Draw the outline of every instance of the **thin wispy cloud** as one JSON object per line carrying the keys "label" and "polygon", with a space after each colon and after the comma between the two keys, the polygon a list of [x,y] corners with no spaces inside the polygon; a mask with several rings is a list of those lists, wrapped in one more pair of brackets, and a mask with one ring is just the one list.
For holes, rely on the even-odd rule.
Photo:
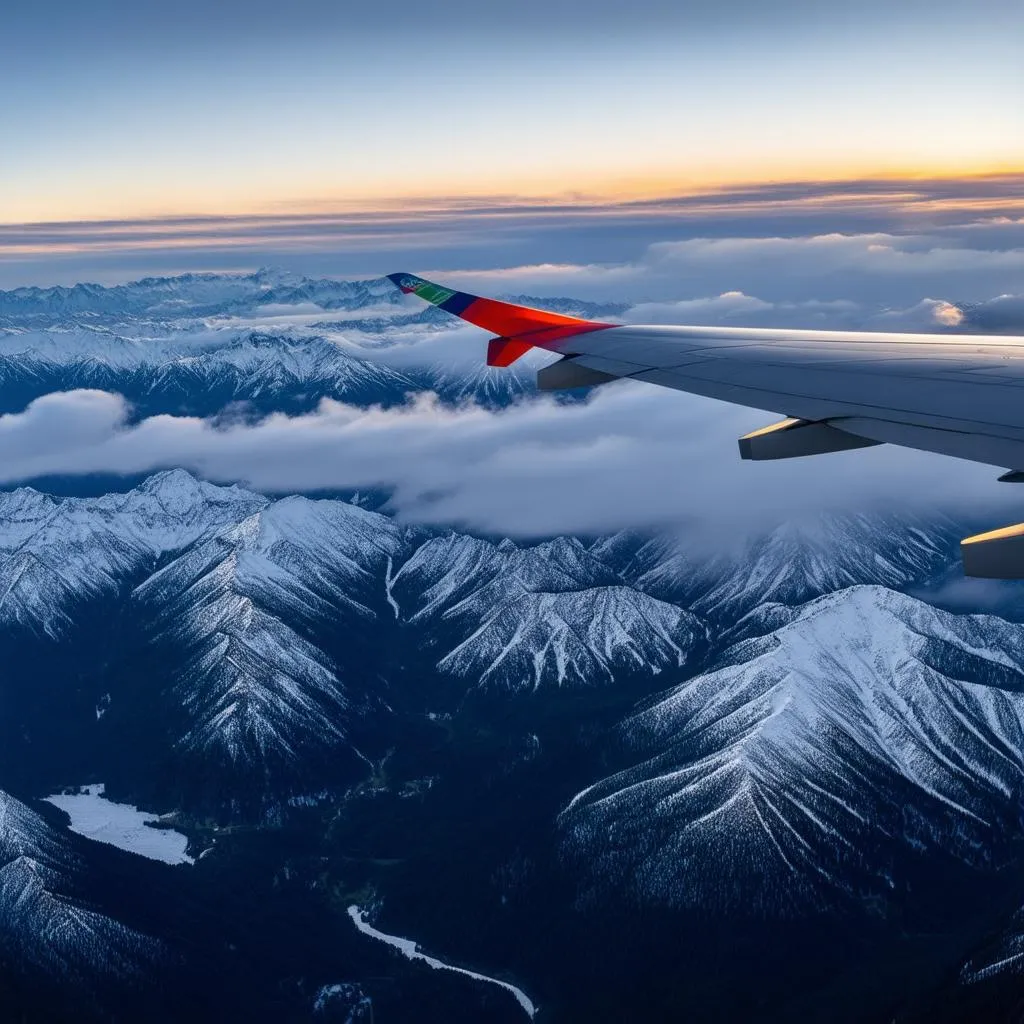
{"label": "thin wispy cloud", "polygon": [[906,181],[873,179],[844,182],[808,182],[711,189],[648,200],[620,201],[583,196],[540,202],[509,196],[457,200],[444,198],[313,212],[286,209],[262,216],[201,217],[0,225],[0,285],[66,283],[81,280],[123,280],[143,272],[207,269],[247,269],[278,263],[300,272],[372,276],[394,268],[395,262],[422,268],[503,267],[536,263],[614,263],[640,258],[647,248],[668,240],[758,238],[838,234],[929,234],[959,246],[972,234],[974,248],[988,248],[1024,233],[1024,174],[977,178]]}

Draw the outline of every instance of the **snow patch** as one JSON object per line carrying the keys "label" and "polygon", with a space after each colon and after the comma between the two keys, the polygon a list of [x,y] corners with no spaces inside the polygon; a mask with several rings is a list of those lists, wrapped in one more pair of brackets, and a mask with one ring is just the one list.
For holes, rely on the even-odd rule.
{"label": "snow patch", "polygon": [[348,907],[348,914],[360,932],[388,944],[397,949],[408,959],[424,961],[433,968],[447,970],[462,974],[471,978],[501,987],[512,994],[531,1020],[535,1017],[537,1011],[535,1005],[522,990],[506,982],[462,968],[447,964],[420,951],[417,943],[412,940],[386,934],[378,930],[367,922],[367,913],[357,906],[353,905]]}

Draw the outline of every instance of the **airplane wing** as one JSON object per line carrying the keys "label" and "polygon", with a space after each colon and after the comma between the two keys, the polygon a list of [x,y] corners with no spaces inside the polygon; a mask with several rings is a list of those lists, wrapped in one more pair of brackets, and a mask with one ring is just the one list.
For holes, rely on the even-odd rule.
{"label": "airplane wing", "polygon": [[[616,325],[563,316],[445,289],[410,274],[389,275],[398,287],[496,334],[488,348],[488,363],[504,367],[535,346],[559,354],[562,359],[538,371],[538,386],[544,390],[594,385],[621,378],[640,380],[779,414],[786,418],[739,439],[741,458],[760,460],[819,454],[888,443],[945,454],[1008,469],[1001,479],[1024,482],[1024,337],[733,328],[729,327]],[[1001,578],[1024,578],[1024,525],[965,539],[961,547],[967,574]]]}

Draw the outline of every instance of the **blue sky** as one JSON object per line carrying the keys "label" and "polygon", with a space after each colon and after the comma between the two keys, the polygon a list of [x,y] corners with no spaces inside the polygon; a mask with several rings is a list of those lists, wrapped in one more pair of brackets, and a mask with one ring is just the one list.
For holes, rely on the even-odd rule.
{"label": "blue sky", "polygon": [[115,0],[86,5],[61,0],[44,8],[26,3],[6,12],[0,48],[0,83],[7,99],[0,113],[5,152],[0,167],[0,223],[169,215],[308,212],[420,196],[556,195],[637,196],[728,182],[1016,170],[1024,164],[1024,84],[1019,57],[1024,7],[1004,0],[957,3],[754,3],[743,0],[691,3],[527,0],[512,7],[443,0],[402,8],[302,0],[298,3],[141,4]]}

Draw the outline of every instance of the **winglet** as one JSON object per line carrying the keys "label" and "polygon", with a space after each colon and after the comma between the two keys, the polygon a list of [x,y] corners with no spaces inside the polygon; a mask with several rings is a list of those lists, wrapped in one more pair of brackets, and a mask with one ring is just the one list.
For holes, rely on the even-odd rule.
{"label": "winglet", "polygon": [[530,342],[519,339],[514,339],[495,337],[488,342],[487,357],[487,365],[494,367],[506,367],[511,365],[522,356],[526,354],[533,346]]}
{"label": "winglet", "polygon": [[395,273],[387,276],[404,294],[413,294],[470,323],[490,331],[498,336],[491,341],[488,352],[488,364],[495,366],[508,366],[534,346],[561,351],[554,343],[578,334],[609,328],[615,325],[591,321],[481,297],[443,287],[408,273]]}

